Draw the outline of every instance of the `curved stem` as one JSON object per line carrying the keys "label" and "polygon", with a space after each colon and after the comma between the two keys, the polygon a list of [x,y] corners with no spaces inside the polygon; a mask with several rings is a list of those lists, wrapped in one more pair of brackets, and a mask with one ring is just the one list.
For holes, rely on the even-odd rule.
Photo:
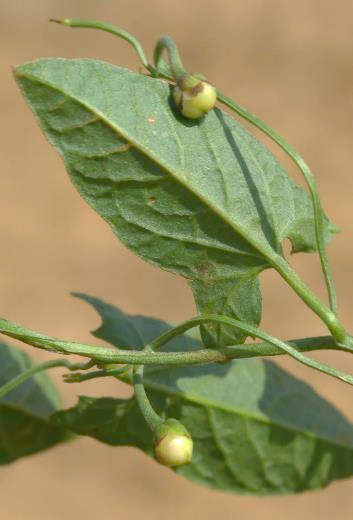
{"label": "curved stem", "polygon": [[[224,355],[227,361],[246,358],[275,356],[286,354],[283,350],[272,344],[265,342],[260,343],[244,344],[230,346],[223,348],[221,352],[216,350],[208,349],[206,350],[214,356],[213,362],[225,362]],[[300,352],[331,349],[351,353],[352,349],[347,348],[347,346],[338,347],[331,336],[316,337],[287,340],[286,342]],[[72,373],[64,375],[65,382],[73,383],[86,381],[92,379],[106,377],[116,377],[120,378],[127,376],[131,369],[126,367],[120,367],[113,369],[96,371],[85,373]],[[195,354],[201,352],[201,350],[194,350]],[[163,360],[159,364],[164,365]],[[160,356],[162,356],[166,353],[161,353]]]}
{"label": "curved stem", "polygon": [[65,366],[64,367],[68,368],[72,368],[72,365],[66,360],[61,359],[59,360],[53,360],[49,361],[33,366],[17,375],[7,383],[0,387],[0,399],[6,396],[10,392],[18,386],[38,373],[52,368]]}
{"label": "curved stem", "polygon": [[[263,342],[261,343],[241,344],[224,347],[221,352],[217,350],[207,349],[207,352],[215,358],[209,362],[223,362],[238,359],[258,357],[267,357],[287,354],[283,350],[270,343]],[[345,346],[338,347],[331,336],[316,337],[287,340],[286,342],[295,348],[298,352],[303,352],[319,350],[333,350],[351,353],[353,351]],[[85,373],[81,373],[77,372],[63,375],[65,382],[73,383],[86,381],[92,379],[111,376],[120,378],[131,372],[131,366],[126,366],[108,370],[106,369]],[[160,359],[159,365],[164,365],[164,357]],[[195,354],[203,351],[201,350],[194,350]],[[159,355],[164,356],[165,352]],[[146,365],[152,365],[147,362]]]}
{"label": "curved stem", "polygon": [[[226,347],[222,350],[228,357],[234,359],[245,358],[283,355],[285,352],[273,344],[265,342],[255,343],[234,345]],[[347,345],[338,346],[335,342],[332,336],[321,336],[317,337],[312,337],[286,340],[285,343],[289,344],[299,352],[304,352],[322,350],[334,350],[349,353],[353,353],[353,349]]]}
{"label": "curved stem", "polygon": [[226,361],[227,357],[220,351],[208,349],[202,349],[195,351],[157,353],[148,351],[115,349],[61,340],[41,334],[6,320],[0,319],[0,332],[10,337],[20,340],[25,343],[38,348],[51,352],[55,351],[64,354],[73,354],[90,358],[97,363],[103,364],[107,364],[111,363],[137,365],[143,364],[158,365],[156,364],[172,365],[195,364]]}
{"label": "curved stem", "polygon": [[146,393],[145,388],[143,382],[143,378],[144,366],[140,365],[134,368],[133,375],[133,383],[134,391],[137,403],[142,414],[145,420],[152,432],[157,433],[158,429],[164,422],[162,418],[156,413],[151,404]]}
{"label": "curved stem", "polygon": [[[58,340],[35,332],[5,320],[0,320],[0,332],[23,341],[31,345],[51,351],[55,350],[67,354],[78,354],[105,363],[148,364],[181,365],[228,361],[232,357],[228,357],[226,349],[222,350],[201,349],[196,351],[178,352],[166,352],[162,353],[111,349]],[[174,328],[160,336],[150,344],[150,348],[158,348],[174,337],[194,327],[207,322],[215,322],[232,326],[245,332],[252,337],[256,337],[285,352],[302,363],[308,366],[353,385],[353,377],[306,357],[294,347],[251,325],[229,317],[216,315],[204,315],[192,319]],[[339,348],[353,353],[353,344],[342,344]]]}
{"label": "curved stem", "polygon": [[337,315],[337,299],[327,252],[326,247],[324,233],[324,215],[318,190],[315,180],[310,169],[298,152],[270,127],[243,107],[236,103],[230,98],[226,96],[221,92],[217,90],[217,97],[220,101],[263,132],[281,147],[296,164],[302,173],[308,186],[311,196],[313,205],[316,241],[318,251],[327,289],[330,307],[333,313]]}
{"label": "curved stem", "polygon": [[169,59],[170,67],[174,77],[174,80],[176,80],[183,75],[187,73],[183,65],[176,45],[173,39],[168,36],[164,36],[158,40],[154,50],[154,62],[156,66],[156,72],[160,75],[166,69],[166,65],[162,57],[163,50],[167,50]]}
{"label": "curved stem", "polygon": [[176,336],[206,321],[212,321],[232,326],[245,332],[252,337],[256,337],[286,352],[287,354],[303,364],[309,367],[332,376],[338,379],[353,385],[353,376],[344,373],[329,366],[316,361],[304,355],[289,344],[284,342],[265,332],[251,325],[226,316],[210,315],[204,315],[187,321],[163,334],[150,343],[150,347],[155,350],[159,348]]}
{"label": "curved stem", "polygon": [[110,33],[123,39],[132,45],[138,56],[140,60],[142,65],[151,73],[154,69],[148,62],[141,44],[136,38],[129,33],[120,28],[113,25],[93,20],[81,19],[64,19],[60,20],[56,19],[50,19],[50,21],[71,27],[76,28],[88,28],[101,30]]}

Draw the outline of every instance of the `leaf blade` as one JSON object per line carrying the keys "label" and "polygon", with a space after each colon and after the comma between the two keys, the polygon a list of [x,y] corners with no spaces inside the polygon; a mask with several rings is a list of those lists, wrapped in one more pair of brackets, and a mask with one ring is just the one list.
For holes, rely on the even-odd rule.
{"label": "leaf blade", "polygon": [[[98,329],[92,332],[94,336],[104,340],[118,348],[133,349],[143,348],[157,337],[171,329],[172,325],[161,320],[141,315],[133,315],[124,313],[117,307],[107,303],[96,297],[81,293],[73,293],[73,295],[91,305],[99,315],[102,321]],[[189,335],[184,334],[174,338],[164,347],[169,351],[178,351],[195,350],[200,347],[200,342],[195,338]]]}
{"label": "leaf blade", "polygon": [[[170,102],[169,87],[163,82],[102,62],[87,60],[47,59],[17,67],[16,74],[21,87],[37,116],[45,134],[63,157],[74,184],[88,202],[109,224],[114,232],[128,247],[151,263],[191,279],[197,304],[202,312],[205,299],[195,287],[207,287],[209,293],[227,278],[236,281],[243,278],[255,280],[261,270],[275,265],[275,258],[282,253],[281,243],[286,236],[292,241],[294,251],[310,251],[315,249],[312,205],[309,196],[291,181],[273,155],[235,120],[218,110],[211,111],[200,123],[187,123],[176,114]],[[203,339],[211,346],[242,342],[246,338],[241,332],[208,326],[203,332]],[[257,326],[261,313],[258,285],[254,281],[248,284],[250,295],[243,318]],[[235,312],[245,300],[228,284],[226,312],[239,319]],[[207,295],[208,312],[217,312],[219,301],[216,294]],[[326,220],[326,240],[334,232]]]}
{"label": "leaf blade", "polygon": [[[230,492],[259,495],[295,493],[324,487],[334,479],[347,477],[353,475],[353,426],[331,405],[315,393],[312,389],[272,363],[255,360],[237,360],[228,365],[166,370],[147,369],[144,381],[154,405],[160,413],[177,418],[187,427],[194,439],[194,456],[191,464],[177,469],[178,473],[203,485]],[[151,455],[153,443],[152,435],[143,421],[134,399],[124,401],[107,398],[81,398],[78,405],[67,411],[57,413],[54,418],[58,423],[83,435],[88,435],[112,445],[133,445]],[[101,407],[104,411],[104,421],[94,419]],[[114,419],[117,408],[121,414],[118,426]]]}
{"label": "leaf blade", "polygon": [[[48,417],[59,408],[60,400],[57,391],[50,378],[44,373],[40,373],[26,381],[0,399],[0,464],[7,464],[21,457],[41,451],[69,439],[69,435],[65,429],[50,422]],[[24,353],[0,341],[0,386],[2,386],[24,370],[30,368],[33,364],[29,357]]]}

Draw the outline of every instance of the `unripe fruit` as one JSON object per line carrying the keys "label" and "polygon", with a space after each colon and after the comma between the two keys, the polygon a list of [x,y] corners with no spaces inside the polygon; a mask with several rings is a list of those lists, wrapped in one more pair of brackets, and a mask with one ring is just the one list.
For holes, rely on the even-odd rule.
{"label": "unripe fruit", "polygon": [[191,437],[184,426],[178,421],[174,419],[169,419],[164,423],[162,424],[156,436],[155,447],[155,456],[160,463],[167,466],[177,466],[189,463],[191,462],[193,449],[193,442]]}
{"label": "unripe fruit", "polygon": [[199,77],[187,74],[180,77],[173,91],[173,98],[176,105],[183,116],[189,119],[198,119],[214,108],[216,102],[217,96],[215,88],[209,83]]}

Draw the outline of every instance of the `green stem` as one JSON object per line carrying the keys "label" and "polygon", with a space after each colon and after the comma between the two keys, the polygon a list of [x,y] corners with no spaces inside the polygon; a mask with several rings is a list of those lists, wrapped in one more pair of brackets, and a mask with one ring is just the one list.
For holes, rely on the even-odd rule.
{"label": "green stem", "polygon": [[[75,354],[88,357],[104,363],[113,363],[166,365],[182,365],[230,361],[226,349],[221,351],[208,349],[202,349],[194,351],[180,352],[162,352],[164,353],[112,349],[58,340],[35,332],[5,320],[0,320],[0,332],[12,337],[19,339],[28,344],[50,351],[54,350],[66,354]],[[250,325],[229,317],[216,315],[204,315],[192,319],[172,329],[159,337],[150,344],[151,349],[158,348],[175,337],[190,329],[203,323],[212,322],[233,326],[245,332],[252,337],[256,337],[285,352],[302,363],[308,366],[353,385],[353,377],[306,357],[292,346]],[[335,348],[353,352],[352,342],[348,345],[345,344]]]}
{"label": "green stem", "polygon": [[108,364],[110,363],[135,365],[146,364],[157,365],[155,364],[173,365],[194,364],[227,361],[227,357],[219,351],[212,351],[208,349],[201,349],[197,351],[160,353],[118,349],[114,349],[68,341],[64,341],[38,333],[29,329],[0,318],[0,332],[8,336],[19,340],[32,346],[51,352],[55,351],[64,354],[73,354],[90,358],[98,363]]}
{"label": "green stem", "polygon": [[154,62],[156,66],[156,71],[158,75],[162,75],[163,71],[169,72],[162,57],[163,50],[167,50],[169,59],[170,67],[175,80],[187,73],[183,65],[176,45],[173,39],[168,36],[164,36],[158,40],[154,50]]}
{"label": "green stem", "polygon": [[[224,361],[222,354],[226,356],[228,361],[237,359],[283,355],[286,353],[283,350],[273,344],[262,342],[263,343],[243,344],[229,346],[222,349],[222,353],[220,351],[208,349],[214,356],[214,362],[220,362]],[[342,351],[351,352],[346,346],[338,347],[331,336],[323,336],[321,337],[304,338],[285,341],[289,344],[294,347],[297,351],[301,352],[330,349]],[[106,370],[102,370],[85,373],[75,373],[65,374],[64,378],[66,382],[73,383],[82,382],[93,379],[111,376],[131,383],[131,378],[128,374],[132,371],[125,367]]]}
{"label": "green stem", "polygon": [[102,368],[101,370],[94,371],[86,373],[81,373],[77,372],[68,374],[64,374],[63,378],[65,382],[70,383],[75,383],[82,382],[96,378],[112,376],[113,377],[120,377],[124,376],[129,373],[131,373],[131,366],[126,366],[113,369],[106,369]]}
{"label": "green stem", "polygon": [[135,397],[140,410],[145,420],[152,432],[157,433],[158,429],[162,425],[164,421],[155,411],[152,406],[146,393],[145,388],[143,382],[143,378],[144,366],[140,365],[134,368],[133,375],[133,384]]}
{"label": "green stem", "polygon": [[97,21],[84,19],[64,19],[60,20],[54,19],[50,19],[50,21],[64,25],[74,28],[88,28],[101,30],[110,33],[123,39],[132,45],[138,56],[142,64],[149,72],[153,72],[153,68],[148,62],[141,44],[136,38],[129,33],[118,27],[112,25]]}
{"label": "green stem", "polygon": [[[260,339],[284,351],[290,356],[305,365],[309,367],[332,376],[349,384],[353,385],[353,376],[344,373],[329,366],[316,361],[304,355],[289,344],[284,342],[261,330],[249,324],[240,321],[236,319],[225,316],[213,315],[204,315],[187,321],[163,334],[150,343],[150,347],[154,350],[159,348],[164,344],[170,341],[173,337],[178,336],[188,330],[207,321],[213,321],[222,324],[230,325],[243,331],[249,335]],[[346,350],[350,351],[350,347],[346,346]],[[223,353],[227,353],[227,350],[222,350]]]}
{"label": "green stem", "polygon": [[337,343],[345,343],[347,332],[334,312],[318,298],[299,276],[286,260],[281,255],[276,255],[269,259],[272,266],[292,288],[307,306],[317,314],[327,326]]}
{"label": "green stem", "polygon": [[302,173],[308,186],[311,196],[313,205],[315,228],[315,232],[317,247],[328,293],[330,307],[333,313],[337,315],[337,299],[327,252],[326,247],[324,233],[324,215],[319,194],[317,185],[310,169],[299,153],[276,132],[257,117],[225,95],[221,92],[217,90],[217,98],[220,101],[263,132],[279,145],[280,148],[285,151],[298,167]]}
{"label": "green stem", "polygon": [[18,386],[38,373],[49,369],[57,367],[61,367],[72,368],[72,365],[66,360],[59,359],[61,360],[53,360],[49,361],[33,366],[17,375],[7,383],[0,387],[0,399],[4,397]]}
{"label": "green stem", "polygon": [[[214,358],[213,362],[224,362],[224,354],[227,361],[246,358],[275,356],[286,354],[283,350],[272,344],[261,342],[262,343],[240,344],[226,347],[222,349],[222,354],[219,350],[206,349]],[[353,351],[345,346],[338,347],[331,336],[323,336],[321,337],[304,338],[285,341],[289,344],[294,347],[297,351],[302,352],[331,349],[350,353]],[[120,378],[121,376],[130,372],[130,368],[125,367],[106,370],[105,369],[86,373],[72,373],[64,375],[65,381],[71,383],[86,381],[92,379],[111,376]],[[201,350],[194,350],[195,354]],[[163,361],[158,364],[165,364]],[[161,353],[162,357],[165,354]],[[148,365],[151,363],[145,363]]]}
{"label": "green stem", "polygon": [[[275,356],[284,354],[283,350],[273,344],[265,342],[260,343],[244,344],[229,346],[222,350],[228,357],[234,359],[255,357],[260,356]],[[322,350],[332,350],[345,352],[349,353],[353,353],[353,348],[346,345],[337,346],[332,336],[321,336],[319,337],[314,337],[295,339],[286,340],[285,343],[289,344],[299,352],[304,352]]]}

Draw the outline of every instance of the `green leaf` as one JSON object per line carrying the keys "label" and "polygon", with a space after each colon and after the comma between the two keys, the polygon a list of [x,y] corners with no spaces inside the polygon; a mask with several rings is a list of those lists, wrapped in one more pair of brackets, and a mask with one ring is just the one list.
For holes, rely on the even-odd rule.
{"label": "green leaf", "polygon": [[79,396],[78,404],[73,408],[55,413],[52,417],[52,422],[70,429],[76,433],[82,435],[88,435],[107,444],[114,446],[135,446],[140,448],[153,457],[153,435],[151,431],[148,427],[142,415],[134,398],[130,399],[99,398]]}
{"label": "green leaf", "polygon": [[[67,431],[60,426],[54,425],[49,421],[50,415],[59,408],[60,400],[56,389],[50,378],[42,372],[27,380],[0,399],[0,464],[6,464],[24,456],[43,450],[68,439]],[[24,353],[0,341],[0,387],[22,372],[34,365],[31,359]]]}
{"label": "green leaf", "polygon": [[[191,464],[177,469],[178,473],[191,480],[220,490],[258,495],[292,493],[324,487],[333,480],[351,476],[353,472],[353,426],[329,403],[316,394],[311,388],[272,363],[253,359],[234,361],[226,365],[216,365],[170,369],[146,368],[145,383],[155,407],[161,414],[181,420],[194,438],[194,456]],[[78,404],[69,410],[56,413],[53,421],[82,435],[87,435],[114,446],[128,445],[136,446],[152,456],[153,438],[138,409],[135,399],[123,400],[108,398],[81,397]]]}
{"label": "green leaf", "polygon": [[[116,235],[134,252],[154,264],[190,279],[197,305],[201,312],[221,313],[258,325],[261,313],[258,282],[259,271],[274,265],[278,256],[282,254],[282,241],[286,238],[292,241],[293,251],[314,251],[315,247],[312,204],[308,195],[292,182],[271,152],[245,130],[237,121],[218,109],[212,111],[202,120],[195,123],[181,118],[174,110],[170,97],[170,87],[164,82],[99,61],[84,60],[44,59],[17,67],[16,77],[46,136],[62,156],[72,180],[83,197],[109,224]],[[203,340],[210,346],[238,343],[246,339],[243,332],[207,324],[203,329]],[[326,241],[334,231],[326,219]]]}
{"label": "green leaf", "polygon": [[[171,325],[159,319],[138,315],[126,314],[116,307],[101,300],[95,297],[80,293],[73,293],[73,295],[85,301],[92,306],[98,313],[102,319],[102,323],[97,330],[91,332],[94,336],[107,342],[119,348],[130,349],[136,350],[145,346],[157,337],[171,329]],[[185,334],[174,338],[168,343],[167,347],[169,351],[179,351],[194,350],[200,347],[200,342]]]}

